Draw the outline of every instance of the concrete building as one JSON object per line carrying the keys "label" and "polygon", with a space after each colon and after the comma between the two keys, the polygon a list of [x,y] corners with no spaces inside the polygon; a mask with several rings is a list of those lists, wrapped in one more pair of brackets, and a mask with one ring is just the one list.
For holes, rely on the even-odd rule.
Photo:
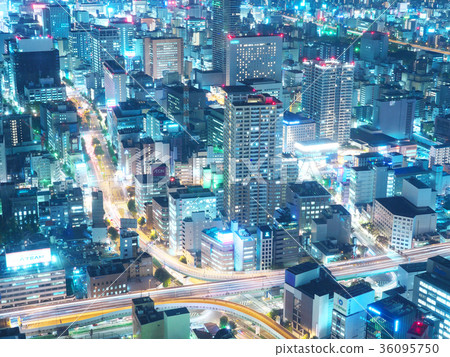
{"label": "concrete building", "polygon": [[342,144],[348,141],[350,137],[350,127],[353,87],[353,78],[354,66],[351,64],[344,64],[334,60],[328,61],[320,61],[315,60],[304,62],[305,74],[305,90],[302,97],[302,107],[306,116],[312,119],[316,122],[316,139],[328,139]]}
{"label": "concrete building", "polygon": [[[446,166],[450,165],[450,143],[445,143],[445,144],[433,146],[430,147],[429,160],[429,167],[433,167],[435,165],[439,165]],[[449,169],[445,170],[449,172]]]}
{"label": "concrete building", "polygon": [[124,294],[128,292],[127,282],[128,278],[122,263],[116,262],[112,262],[94,266],[88,266],[86,270],[87,276],[87,282],[86,282],[88,298],[93,298],[120,294]]}
{"label": "concrete building", "polygon": [[331,205],[330,207],[323,210],[319,218],[313,219],[311,231],[311,242],[317,242],[324,241],[328,239],[335,239],[340,244],[350,243],[351,229],[351,215],[342,205]]}
{"label": "concrete building", "polygon": [[414,284],[415,276],[422,273],[426,271],[426,262],[420,262],[418,263],[411,263],[401,264],[398,266],[397,275],[398,285],[404,288],[405,292],[401,295],[412,302],[413,300],[413,296]]}
{"label": "concrete building", "polygon": [[156,310],[153,300],[149,297],[142,297],[140,298],[132,299],[132,310],[133,332],[134,338],[141,339],[188,339],[190,335],[190,316],[189,311],[185,308],[178,308],[161,311]]}
{"label": "concrete building", "polygon": [[436,256],[427,260],[425,272],[415,275],[414,282],[413,296],[412,301],[420,307],[425,308],[432,311],[435,316],[440,320],[436,330],[437,338],[446,339],[450,339],[450,261],[441,256]]}
{"label": "concrete building", "polygon": [[372,62],[377,62],[379,63],[387,59],[388,49],[388,34],[376,31],[365,31],[361,39],[360,54],[361,60]]}
{"label": "concrete building", "polygon": [[95,190],[97,191],[92,191],[92,225],[95,227],[101,227],[105,225],[104,220],[105,210],[104,212],[103,197],[103,192],[100,190]]}
{"label": "concrete building", "polygon": [[287,193],[287,204],[290,209],[292,216],[296,219],[301,230],[306,230],[311,228],[312,221],[314,218],[318,218],[323,210],[330,207],[331,195],[325,188],[316,181],[305,181],[301,183],[289,185]]}
{"label": "concrete building", "polygon": [[299,142],[310,141],[315,138],[316,128],[316,123],[314,120],[306,118],[298,114],[292,113],[288,111],[284,113],[283,124],[283,152],[291,153],[295,153],[295,143]]}
{"label": "concrete building", "polygon": [[226,43],[226,86],[232,86],[247,79],[269,78],[281,82],[282,78],[282,37],[278,35],[272,36],[250,36],[240,37],[228,36]]}
{"label": "concrete building", "polygon": [[315,336],[319,338],[330,338],[331,334],[333,303],[335,293],[342,291],[341,286],[333,279],[331,274],[326,268],[315,263],[309,262],[294,266],[286,270],[284,289],[284,318],[291,322],[294,335],[301,337],[307,334],[310,338]]}
{"label": "concrete building", "polygon": [[118,103],[127,101],[127,74],[124,68],[117,63],[118,62],[112,60],[108,60],[103,63],[104,73],[105,97],[105,102],[107,107],[116,106]]}
{"label": "concrete building", "polygon": [[138,215],[142,217],[146,217],[146,210],[145,205],[152,202],[153,197],[158,197],[165,196],[167,191],[168,170],[165,164],[153,164],[151,167],[151,173],[142,175],[135,175],[135,197],[136,207]]}
{"label": "concrete building", "polygon": [[181,227],[181,243],[183,252],[192,251],[201,252],[201,238],[203,230],[212,228],[216,226],[219,230],[222,229],[222,220],[218,218],[214,219],[207,219],[204,211],[199,212],[193,212],[191,216],[186,218],[182,220]]}
{"label": "concrete building", "polygon": [[103,63],[108,60],[112,60],[111,56],[115,58],[120,55],[120,43],[119,30],[115,27],[109,26],[107,27],[99,25],[92,26],[91,44],[92,48],[92,69],[95,76],[95,88],[104,88],[104,70]]}
{"label": "concrete building", "polygon": [[233,232],[229,230],[223,231],[216,228],[212,228],[202,232],[201,251],[201,266],[205,269],[211,269],[219,271],[234,271],[234,247]]}
{"label": "concrete building", "polygon": [[181,76],[184,74],[183,69],[184,50],[183,45],[183,39],[176,37],[164,38],[166,37],[154,38],[146,37],[144,40],[144,55],[145,73],[155,79],[153,80],[162,78],[165,71],[172,72],[176,72]]}
{"label": "concrete building", "polygon": [[137,258],[138,254],[139,244],[139,234],[133,230],[121,229],[119,233],[120,239],[120,259],[128,259]]}
{"label": "concrete building", "polygon": [[191,187],[178,189],[174,192],[170,192],[168,196],[169,200],[169,244],[171,253],[175,255],[182,254],[182,248],[181,233],[182,221],[187,218],[192,216],[193,213],[198,212],[205,212],[205,219],[213,220],[217,217],[216,196],[211,191],[200,186],[193,186]]}
{"label": "concrete building", "polygon": [[364,339],[366,336],[366,325],[365,321],[367,306],[375,301],[375,291],[371,288],[369,284],[363,283],[358,283],[334,294],[332,315],[331,338],[336,339]]}
{"label": "concrete building", "polygon": [[429,207],[418,207],[402,196],[394,196],[396,197],[381,198],[374,201],[373,213],[372,220],[376,228],[379,232],[390,240],[390,246],[396,250],[402,250],[412,248],[414,245],[412,240],[422,234],[433,232],[436,230],[436,224],[437,216],[436,212]]}
{"label": "concrete building", "polygon": [[50,248],[39,247],[22,251],[10,251],[0,257],[0,309],[4,309],[23,306],[30,304],[38,304],[60,300],[66,298],[66,280],[65,271],[56,257],[52,257]]}
{"label": "concrete building", "polygon": [[283,111],[282,103],[275,98],[263,95],[253,95],[253,89],[245,86],[224,87],[227,96],[225,102],[224,143],[224,210],[228,221],[234,220],[243,225],[260,225],[269,223],[281,199],[281,181],[282,123],[279,119]]}
{"label": "concrete building", "polygon": [[150,229],[154,229],[161,240],[168,242],[169,236],[169,202],[167,197],[153,197],[151,205],[147,205],[148,209],[147,212],[147,223]]}
{"label": "concrete building", "polygon": [[374,179],[374,171],[370,167],[366,166],[367,167],[352,167],[350,170],[349,180],[350,182],[350,194],[349,198],[351,205],[357,206],[369,203],[373,201]]}

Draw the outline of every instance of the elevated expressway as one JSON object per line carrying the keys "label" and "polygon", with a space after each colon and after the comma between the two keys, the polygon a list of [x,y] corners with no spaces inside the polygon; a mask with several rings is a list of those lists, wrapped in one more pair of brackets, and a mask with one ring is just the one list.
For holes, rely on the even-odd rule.
{"label": "elevated expressway", "polygon": [[[174,301],[179,306],[184,299],[214,298],[282,286],[284,282],[284,270],[277,270],[254,273],[249,277],[225,281],[204,283],[171,288],[155,289],[132,293],[110,296],[94,299],[87,299],[75,301],[61,301],[48,304],[33,305],[8,309],[0,312],[0,318],[15,318],[20,317],[22,324],[22,329],[26,332],[32,332],[50,330],[56,327],[63,328],[74,322],[73,327],[93,323],[111,318],[125,316],[130,314],[131,299],[144,296],[150,296],[156,301]],[[437,255],[450,256],[450,243],[443,243],[439,244],[407,250],[401,255],[389,255],[364,258],[348,261],[336,262],[326,266],[337,279],[362,277],[395,270],[399,264],[425,261],[429,258]],[[227,308],[235,309],[242,306],[228,304]],[[224,306],[215,304],[216,309],[220,309]]]}

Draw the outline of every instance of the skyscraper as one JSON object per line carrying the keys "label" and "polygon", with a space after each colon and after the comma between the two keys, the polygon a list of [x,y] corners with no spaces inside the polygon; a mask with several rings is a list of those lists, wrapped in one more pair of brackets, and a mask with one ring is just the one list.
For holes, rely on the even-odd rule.
{"label": "skyscraper", "polygon": [[225,101],[224,136],[224,208],[228,219],[237,221],[243,225],[262,225],[272,222],[271,218],[281,198],[281,184],[280,180],[281,168],[282,121],[283,109],[282,103],[278,99],[263,94],[255,95],[251,87],[242,86],[225,87],[226,97]]}
{"label": "skyscraper", "polygon": [[340,143],[344,143],[349,139],[353,88],[354,66],[351,64],[343,64],[336,60],[325,61],[313,60],[304,62],[305,72],[305,84],[303,88],[302,101],[303,109],[307,116],[316,121],[316,138],[321,139],[326,138]]}
{"label": "skyscraper", "polygon": [[114,27],[106,27],[97,25],[92,28],[92,69],[95,74],[96,84],[96,88],[100,88],[104,86],[103,62],[107,60],[113,60],[120,55],[120,45],[119,30]]}
{"label": "skyscraper", "polygon": [[46,8],[42,9],[42,15],[43,29],[44,35],[49,35],[55,38],[69,38],[70,22],[70,12],[69,8],[65,5],[47,5]]}
{"label": "skyscraper", "polygon": [[226,54],[226,39],[227,35],[234,35],[239,33],[240,19],[240,8],[241,0],[213,0],[212,9],[213,18],[212,25],[213,49],[213,68],[218,71],[225,72]]}
{"label": "skyscraper", "polygon": [[235,85],[239,82],[248,79],[252,79],[269,78],[281,82],[282,78],[282,36],[259,36],[235,37],[229,34],[226,40],[226,85]]}

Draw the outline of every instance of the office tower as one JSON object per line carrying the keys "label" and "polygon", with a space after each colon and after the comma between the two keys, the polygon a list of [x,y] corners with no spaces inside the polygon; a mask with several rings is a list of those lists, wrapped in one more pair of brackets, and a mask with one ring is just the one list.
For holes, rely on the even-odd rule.
{"label": "office tower", "polygon": [[110,60],[103,62],[104,70],[105,96],[105,100],[107,107],[116,106],[118,103],[127,101],[127,73],[117,62]]}
{"label": "office tower", "polygon": [[390,297],[383,299],[368,305],[367,308],[366,339],[402,339],[406,338],[406,334],[413,323],[416,319],[417,315],[417,306],[400,295],[395,295]]}
{"label": "office tower", "polygon": [[95,75],[95,88],[100,88],[104,87],[104,82],[103,63],[107,60],[115,60],[120,54],[120,43],[119,30],[116,28],[111,26],[107,27],[98,25],[92,27],[91,47],[92,53],[92,70]]}
{"label": "office tower", "polygon": [[[66,280],[65,271],[56,255],[52,257],[50,248],[38,245],[36,246],[28,246],[26,250],[7,250],[0,262],[0,309],[16,307],[22,307],[29,304],[39,304],[47,302],[52,303],[54,301],[66,299]],[[28,264],[32,260],[34,264]]]}
{"label": "office tower", "polygon": [[341,287],[334,279],[329,271],[324,266],[320,266],[316,263],[308,262],[288,268],[285,272],[284,295],[284,318],[291,322],[294,335],[301,337],[306,335],[310,338],[315,336],[318,338],[329,338],[331,334],[333,303],[334,293],[343,291]]}
{"label": "office tower", "polygon": [[281,181],[282,121],[283,105],[278,99],[261,94],[253,95],[253,88],[242,86],[224,88],[227,95],[225,100],[224,137],[224,209],[228,220],[234,220],[243,225],[260,225],[267,224],[272,221],[272,217],[281,200]]}
{"label": "office tower", "polygon": [[278,36],[254,36],[240,37],[228,36],[226,40],[226,86],[234,85],[247,79],[258,79],[267,78],[281,82],[282,78],[282,73],[281,69],[282,61],[282,37]]}
{"label": "office tower", "polygon": [[289,185],[287,192],[287,205],[290,209],[293,218],[296,219],[301,230],[310,229],[313,218],[318,218],[323,210],[330,207],[331,195],[325,188],[316,181],[305,181],[301,183]]}
{"label": "office tower", "polygon": [[365,339],[366,335],[366,324],[365,319],[366,315],[367,305],[373,303],[375,298],[375,292],[368,283],[359,283],[334,294],[332,317],[331,338],[334,339]]}
{"label": "office tower", "polygon": [[355,207],[369,203],[373,201],[374,179],[374,171],[368,165],[363,167],[352,167],[350,170],[349,180],[350,182],[350,197],[349,195],[350,203]]}
{"label": "office tower", "polygon": [[230,225],[230,228],[233,234],[234,258],[234,271],[251,271],[255,270],[256,266],[256,241],[252,235],[244,228],[240,228],[237,222],[233,221]]}
{"label": "office tower", "polygon": [[376,199],[374,203],[372,219],[376,229],[390,240],[390,245],[396,250],[408,249],[414,247],[414,240],[427,233],[434,233],[436,229],[437,218],[437,214],[430,206],[433,195],[435,203],[435,192],[432,196],[430,188],[415,178],[404,180],[403,191],[403,196],[398,196]]}
{"label": "office tower", "polygon": [[137,258],[137,256],[139,245],[139,234],[132,230],[120,229],[120,259],[133,259]]}
{"label": "office tower", "polygon": [[203,269],[207,269],[207,268],[219,271],[234,271],[234,255],[233,232],[229,230],[222,231],[216,227],[204,230],[202,233],[201,244],[201,265]]}
{"label": "office tower", "polygon": [[207,137],[207,142],[208,146],[216,147],[221,149],[223,146],[223,136],[224,114],[224,109],[220,107],[211,107],[211,106],[207,109],[206,113],[207,128],[208,132]]}
{"label": "office tower", "polygon": [[[449,115],[441,116],[436,116],[435,120],[434,133],[437,138],[441,140],[446,141],[450,140],[450,113]],[[450,93],[450,88],[449,91]]]}
{"label": "office tower", "polygon": [[350,64],[343,64],[337,61],[332,60],[328,61],[321,61],[314,60],[304,62],[305,74],[305,83],[303,87],[302,106],[305,114],[316,122],[316,139],[329,139],[341,143],[345,143],[350,138],[350,126],[353,88],[353,81],[354,65]]}
{"label": "office tower", "polygon": [[54,103],[41,104],[41,122],[42,128],[46,133],[49,145],[57,155],[59,159],[62,159],[65,163],[68,162],[70,154],[80,151],[81,143],[79,135],[79,129],[77,115],[77,111],[74,105],[69,102],[56,102]]}
{"label": "office tower", "polygon": [[284,113],[283,124],[283,152],[288,153],[295,153],[295,144],[299,142],[308,141],[315,139],[316,127],[316,121],[288,111]]}
{"label": "office tower", "polygon": [[100,190],[95,190],[97,191],[92,191],[92,225],[95,227],[99,227],[104,225],[104,216],[105,214],[103,200],[103,192]]}
{"label": "office tower", "polygon": [[69,37],[70,23],[70,11],[67,5],[63,5],[48,5],[44,8],[42,10],[43,34],[51,36],[56,39]]}
{"label": "office tower", "polygon": [[31,116],[29,115],[18,115],[15,114],[11,115],[0,117],[3,133],[4,143],[6,149],[21,145],[23,143],[29,142],[33,139]]}
{"label": "office tower", "polygon": [[186,307],[170,309],[162,311],[156,310],[153,300],[149,297],[142,297],[140,298],[132,299],[133,336],[136,339],[189,339],[190,335],[190,314]]}
{"label": "office tower", "polygon": [[180,188],[173,192],[169,193],[169,244],[172,255],[182,254],[181,230],[182,224],[182,220],[192,216],[193,213],[198,212],[205,212],[205,218],[213,220],[217,217],[216,197],[209,189],[205,189],[200,186],[192,186],[187,188]]}
{"label": "office tower", "polygon": [[90,28],[88,29],[74,29],[69,32],[69,51],[72,57],[75,57],[86,63],[91,63],[92,59],[92,54],[90,45],[91,43],[91,32]]}
{"label": "office tower", "polygon": [[97,265],[89,265],[86,269],[86,286],[88,298],[93,298],[120,294],[124,294],[128,292],[127,282],[128,278],[123,264],[116,261],[108,261]]}
{"label": "office tower", "polygon": [[61,86],[60,75],[59,51],[53,48],[53,42],[52,38],[42,37],[28,38],[16,37],[15,41],[10,42],[8,51],[9,57],[6,61],[6,65],[10,77],[9,81],[11,85],[11,91],[10,96],[16,101],[20,101],[21,97],[25,94],[25,86],[31,85],[38,85],[43,78],[46,83],[50,83],[56,86]]}
{"label": "office tower", "polygon": [[212,14],[213,18],[212,23],[213,51],[213,69],[224,73],[226,68],[226,41],[228,35],[235,35],[239,33],[240,27],[240,8],[241,0],[215,0],[212,5]]}
{"label": "office tower", "polygon": [[0,183],[8,181],[7,180],[7,170],[6,151],[5,139],[3,135],[0,135]]}
{"label": "office tower", "polygon": [[272,225],[259,226],[257,232],[257,270],[266,270],[276,268],[283,268],[292,266],[298,263],[300,255],[299,234],[299,228],[296,220],[293,221],[290,214],[283,214],[279,217],[276,217],[277,221]]}
{"label": "office tower", "polygon": [[131,19],[130,21],[127,17],[122,19],[113,19],[110,24],[110,25],[119,29],[120,45],[120,55],[125,57],[130,58],[134,57],[134,45],[135,29],[135,25]]}
{"label": "office tower", "polygon": [[361,39],[360,54],[361,61],[362,60],[379,63],[386,60],[388,52],[388,35],[377,31],[365,31]]}
{"label": "office tower", "polygon": [[375,100],[374,106],[373,125],[382,131],[386,135],[388,135],[397,139],[411,139],[413,132],[414,116],[416,105],[416,99],[407,97],[406,94],[398,93],[390,93],[381,97],[381,99]]}
{"label": "office tower", "polygon": [[441,321],[438,326],[437,332],[438,338],[446,339],[450,339],[450,260],[440,256],[435,256],[427,260],[425,272],[415,275],[414,280],[414,288],[412,301],[420,307],[426,308],[432,311],[432,314],[439,318]]}
{"label": "office tower", "polygon": [[184,56],[183,39],[178,37],[156,38],[150,38],[148,37],[144,39],[144,53],[145,73],[155,79],[153,80],[163,78],[163,71],[176,72],[181,76],[183,76],[183,66]]}

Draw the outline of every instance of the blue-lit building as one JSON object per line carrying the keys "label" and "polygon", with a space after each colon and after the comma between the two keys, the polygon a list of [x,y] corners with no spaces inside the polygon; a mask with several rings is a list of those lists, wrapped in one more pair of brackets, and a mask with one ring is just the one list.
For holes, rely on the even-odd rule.
{"label": "blue-lit building", "polygon": [[380,300],[367,306],[366,339],[404,339],[410,328],[418,316],[418,310],[416,305],[398,294],[390,297]]}
{"label": "blue-lit building", "polygon": [[61,265],[57,257],[53,255],[50,248],[41,246],[37,246],[27,250],[12,250],[0,255],[0,310],[3,309],[64,299],[66,296],[66,281],[65,270]]}
{"label": "blue-lit building", "polygon": [[450,261],[441,256],[437,256],[432,258],[428,259],[427,263],[426,272],[418,274],[414,277],[413,302],[419,306],[431,310],[432,314],[441,319],[436,332],[439,338],[450,339]]}

